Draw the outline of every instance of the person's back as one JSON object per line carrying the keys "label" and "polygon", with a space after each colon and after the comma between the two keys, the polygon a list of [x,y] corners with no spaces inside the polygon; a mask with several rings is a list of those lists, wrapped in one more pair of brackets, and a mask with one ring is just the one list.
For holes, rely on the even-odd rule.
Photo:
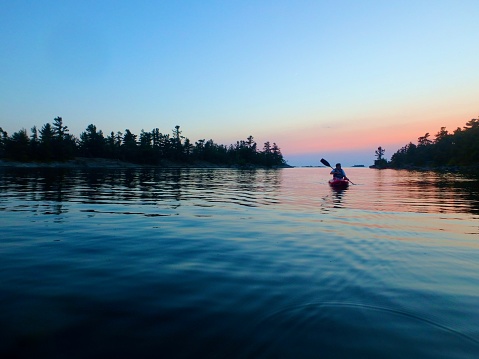
{"label": "person's back", "polygon": [[342,164],[338,163],[336,164],[336,168],[331,171],[330,174],[332,174],[334,179],[338,179],[343,180],[341,179],[346,178],[346,175],[344,171],[341,167],[341,165]]}

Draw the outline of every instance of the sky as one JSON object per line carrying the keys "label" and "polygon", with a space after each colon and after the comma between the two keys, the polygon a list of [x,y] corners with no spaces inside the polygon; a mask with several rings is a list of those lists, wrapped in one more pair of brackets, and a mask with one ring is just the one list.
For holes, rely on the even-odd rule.
{"label": "sky", "polygon": [[22,129],[40,128],[58,115],[76,138],[92,123],[106,135],[127,129],[135,134],[159,128],[160,132],[171,134],[176,124],[192,143],[201,139],[213,139],[215,143],[228,145],[252,135],[261,149],[267,140],[279,146],[288,165],[318,165],[321,158],[346,166],[373,163],[378,145],[386,148],[386,159],[406,144],[429,132],[432,139],[442,126],[451,132],[479,114],[479,4],[478,0],[304,1],[247,1],[180,1],[88,1],[43,1],[0,0],[0,126],[10,135]]}

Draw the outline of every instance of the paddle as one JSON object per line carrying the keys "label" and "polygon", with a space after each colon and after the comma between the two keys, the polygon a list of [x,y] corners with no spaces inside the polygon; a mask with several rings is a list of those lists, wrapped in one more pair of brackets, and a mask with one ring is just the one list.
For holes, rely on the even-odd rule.
{"label": "paddle", "polygon": [[331,168],[334,169],[330,164],[329,162],[322,158],[320,161],[322,163],[326,166]]}
{"label": "paddle", "polygon": [[[321,158],[320,162],[326,166],[332,168],[334,171],[334,169],[327,160],[326,160],[322,158]],[[354,183],[350,180],[348,179],[350,178],[345,177],[351,184],[355,185],[355,183]]]}

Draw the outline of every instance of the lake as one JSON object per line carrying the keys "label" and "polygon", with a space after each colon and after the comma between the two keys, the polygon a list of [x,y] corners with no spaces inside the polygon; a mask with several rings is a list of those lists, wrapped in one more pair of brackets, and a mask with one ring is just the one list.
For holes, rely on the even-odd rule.
{"label": "lake", "polygon": [[2,235],[0,241],[0,358],[475,358],[479,357],[479,181],[459,175],[346,167],[347,176],[356,184],[340,192],[330,189],[327,182],[330,177],[328,168],[293,168],[272,170],[201,169],[0,169],[0,207]]}

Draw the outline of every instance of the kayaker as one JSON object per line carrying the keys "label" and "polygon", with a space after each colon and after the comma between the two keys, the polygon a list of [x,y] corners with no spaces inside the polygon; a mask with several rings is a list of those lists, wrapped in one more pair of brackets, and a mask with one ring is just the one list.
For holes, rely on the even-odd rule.
{"label": "kayaker", "polygon": [[336,167],[329,173],[333,175],[333,179],[337,179],[341,180],[344,179],[349,181],[344,171],[341,167],[341,164],[337,162]]}

